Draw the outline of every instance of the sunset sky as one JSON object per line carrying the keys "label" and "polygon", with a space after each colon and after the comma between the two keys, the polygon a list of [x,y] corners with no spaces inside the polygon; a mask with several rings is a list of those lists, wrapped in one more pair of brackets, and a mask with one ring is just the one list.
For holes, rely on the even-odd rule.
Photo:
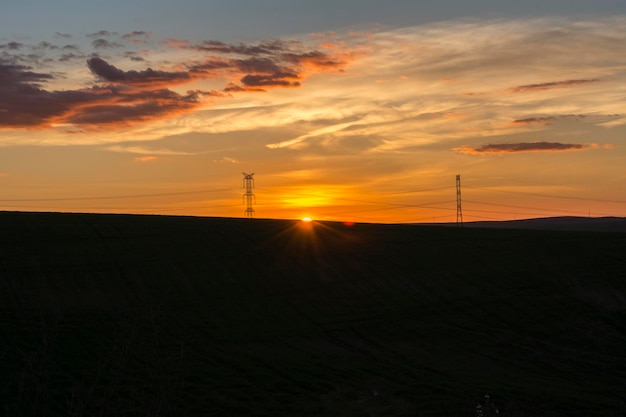
{"label": "sunset sky", "polygon": [[254,173],[257,218],[303,218],[365,222],[446,222],[456,220],[455,175],[461,175],[464,220],[511,219],[565,215],[626,216],[626,0],[477,1],[351,0],[176,0],[43,1],[24,0],[3,6],[0,21],[0,210],[124,213],[244,217],[242,173]]}

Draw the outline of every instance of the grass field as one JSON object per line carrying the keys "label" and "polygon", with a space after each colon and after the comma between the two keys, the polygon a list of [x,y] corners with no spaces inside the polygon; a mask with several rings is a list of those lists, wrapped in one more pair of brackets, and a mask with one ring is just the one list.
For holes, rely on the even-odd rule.
{"label": "grass field", "polygon": [[0,416],[476,416],[476,403],[488,393],[503,416],[624,416],[626,412],[626,234],[437,227],[433,226],[315,223],[280,220],[114,215],[25,213],[1,212],[0,223]]}

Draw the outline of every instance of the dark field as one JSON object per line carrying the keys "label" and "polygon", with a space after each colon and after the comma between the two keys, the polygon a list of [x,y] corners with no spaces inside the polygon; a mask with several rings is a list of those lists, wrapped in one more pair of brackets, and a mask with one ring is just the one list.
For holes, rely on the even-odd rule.
{"label": "dark field", "polygon": [[503,416],[626,416],[626,234],[357,224],[319,223],[307,228],[294,221],[116,215],[8,213],[0,213],[0,416],[476,416],[476,403],[488,393]]}

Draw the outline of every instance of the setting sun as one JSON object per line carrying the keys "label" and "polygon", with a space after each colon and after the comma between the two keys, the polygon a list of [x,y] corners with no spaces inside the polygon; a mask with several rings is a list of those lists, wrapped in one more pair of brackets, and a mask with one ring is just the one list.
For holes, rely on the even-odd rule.
{"label": "setting sun", "polygon": [[310,217],[303,217],[301,220],[304,222],[311,222],[312,220],[312,218]]}

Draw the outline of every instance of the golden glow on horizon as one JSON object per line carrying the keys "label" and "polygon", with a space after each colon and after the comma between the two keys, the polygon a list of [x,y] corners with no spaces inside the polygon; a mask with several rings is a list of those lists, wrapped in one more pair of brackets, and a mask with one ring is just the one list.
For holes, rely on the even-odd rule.
{"label": "golden glow on horizon", "polygon": [[315,207],[319,207],[326,206],[331,204],[330,198],[323,196],[311,196],[307,197],[300,197],[286,198],[281,201],[287,206],[297,208]]}
{"label": "golden glow on horizon", "polygon": [[[271,190],[269,197],[274,207],[284,209],[309,209],[318,208],[335,207],[339,205],[341,200],[356,193],[359,194],[353,187],[340,184],[313,184],[300,187],[289,185],[280,189],[281,193],[272,195]],[[318,175],[324,175],[322,172]]]}
{"label": "golden glow on horizon", "polygon": [[312,218],[310,217],[303,217],[301,220],[304,222],[311,222],[312,220]]}

